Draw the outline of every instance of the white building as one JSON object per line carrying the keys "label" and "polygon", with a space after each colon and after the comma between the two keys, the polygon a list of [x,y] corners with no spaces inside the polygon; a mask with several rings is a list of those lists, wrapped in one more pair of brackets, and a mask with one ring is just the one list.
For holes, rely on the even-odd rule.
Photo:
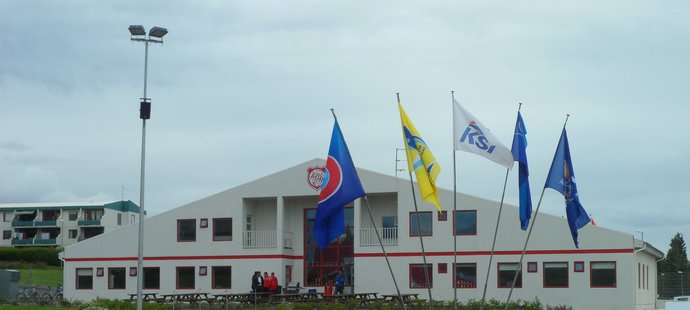
{"label": "white building", "polygon": [[[275,272],[281,285],[300,283],[302,287],[320,290],[341,266],[348,277],[347,288],[360,292],[394,293],[395,289],[362,198],[346,209],[346,234],[323,251],[318,250],[311,233],[318,193],[308,182],[310,168],[324,166],[324,161],[316,159],[146,219],[145,238],[144,291],[162,294],[187,292],[240,293],[249,291],[252,273],[256,270]],[[580,230],[580,249],[575,249],[565,219],[540,213],[524,260],[519,282],[512,299],[533,300],[536,296],[545,304],[566,304],[578,309],[654,309],[656,292],[656,262],[663,254],[647,243],[634,239],[633,235],[589,225]],[[481,298],[499,203],[458,193],[458,211],[453,215],[453,191],[441,190],[440,201],[447,209],[440,215],[433,206],[419,202],[420,221],[431,279],[433,299],[452,300],[456,284],[458,298],[463,301]],[[134,225],[67,247],[64,254],[65,262],[64,284],[66,298],[89,300],[98,297],[123,299],[136,292],[137,229]],[[409,180],[358,169],[376,224],[380,231],[401,292],[417,293],[428,299],[417,226],[409,223],[415,219]],[[520,230],[516,206],[506,206],[503,212],[497,245],[489,278],[487,298],[506,299],[527,233]],[[453,235],[457,233],[457,262],[454,266]]]}
{"label": "white building", "polygon": [[139,209],[137,205],[130,201],[116,201],[101,203],[88,202],[74,203],[10,203],[0,204],[0,230],[2,234],[0,246],[31,247],[35,246],[62,247],[105,233],[118,229],[123,226],[137,221]]}

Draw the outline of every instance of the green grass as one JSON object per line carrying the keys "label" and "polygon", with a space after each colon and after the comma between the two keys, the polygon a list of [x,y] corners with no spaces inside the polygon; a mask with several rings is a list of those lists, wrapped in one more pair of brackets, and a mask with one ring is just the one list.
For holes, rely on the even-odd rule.
{"label": "green grass", "polygon": [[27,309],[36,310],[46,310],[67,309],[77,309],[75,308],[61,308],[53,306],[40,306],[34,305],[28,306],[10,305],[0,305],[0,310],[29,310]]}
{"label": "green grass", "polygon": [[20,272],[20,284],[25,285],[33,285],[50,286],[54,287],[59,284],[61,285],[63,281],[63,272],[60,267],[48,266],[44,266],[40,267],[32,267],[30,271],[29,268],[22,268],[18,269]]}

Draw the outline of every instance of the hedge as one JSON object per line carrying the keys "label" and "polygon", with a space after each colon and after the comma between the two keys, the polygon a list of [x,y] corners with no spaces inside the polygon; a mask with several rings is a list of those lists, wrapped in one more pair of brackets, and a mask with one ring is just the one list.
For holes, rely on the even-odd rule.
{"label": "hedge", "polygon": [[54,266],[60,266],[61,262],[57,254],[61,252],[61,249],[53,248],[24,248],[4,247],[0,247],[0,262],[21,262],[35,264],[42,264]]}

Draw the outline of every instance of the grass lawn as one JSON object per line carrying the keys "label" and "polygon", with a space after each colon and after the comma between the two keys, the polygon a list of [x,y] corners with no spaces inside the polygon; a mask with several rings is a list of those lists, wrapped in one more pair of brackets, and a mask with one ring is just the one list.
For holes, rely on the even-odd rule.
{"label": "grass lawn", "polygon": [[77,309],[75,308],[60,308],[53,306],[37,306],[35,305],[29,306],[9,305],[0,305],[0,310],[25,310],[29,309],[34,310],[45,310],[66,309]]}
{"label": "grass lawn", "polygon": [[24,268],[18,269],[20,272],[20,284],[25,285],[33,284],[32,285],[50,286],[54,287],[63,282],[63,272],[60,267],[52,266],[45,266],[43,267],[34,267],[29,270],[29,268]]}

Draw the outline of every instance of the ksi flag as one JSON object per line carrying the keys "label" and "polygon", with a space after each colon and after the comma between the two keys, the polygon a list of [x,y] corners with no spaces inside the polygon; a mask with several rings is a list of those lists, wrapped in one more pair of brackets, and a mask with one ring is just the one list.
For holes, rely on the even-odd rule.
{"label": "ksi flag", "polygon": [[573,166],[572,164],[566,130],[564,127],[546,182],[545,188],[551,188],[563,194],[566,204],[566,213],[569,226],[576,248],[579,248],[577,230],[590,223],[590,218],[579,201]]}
{"label": "ksi flag", "polygon": [[344,233],[344,206],[358,198],[366,195],[357,174],[348,149],[337,121],[337,119],[334,124],[329,150],[329,155],[326,164],[324,179],[321,187],[315,220],[313,228],[314,236],[320,248],[323,249],[327,247],[330,242]]}
{"label": "ksi flag", "polygon": [[404,142],[406,147],[407,162],[409,171],[414,171],[415,173],[420,192],[423,200],[433,204],[441,211],[441,206],[438,197],[438,191],[435,182],[441,169],[439,165],[436,161],[433,155],[410,120],[399,102],[398,103],[401,119]]}
{"label": "ksi flag", "polygon": [[453,109],[454,149],[472,153],[482,156],[511,170],[514,163],[513,155],[510,150],[499,141],[476,117],[466,110],[453,98]]}
{"label": "ksi flag", "polygon": [[520,113],[518,110],[518,112],[511,151],[515,161],[518,161],[519,169],[519,216],[522,230],[527,230],[532,212],[532,203],[528,178],[529,174],[527,157],[526,152],[527,142],[526,137],[527,131]]}

